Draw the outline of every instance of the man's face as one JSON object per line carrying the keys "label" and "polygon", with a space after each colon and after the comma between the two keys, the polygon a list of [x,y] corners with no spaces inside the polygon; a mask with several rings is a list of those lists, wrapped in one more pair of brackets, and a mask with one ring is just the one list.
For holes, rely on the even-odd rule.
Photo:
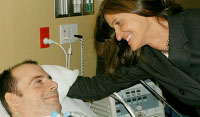
{"label": "man's face", "polygon": [[57,89],[58,84],[52,81],[50,76],[40,67],[38,65],[30,64],[25,64],[16,68],[12,71],[12,75],[18,80],[17,84],[18,92],[19,90],[22,94],[22,96],[17,96],[17,100],[19,104],[19,113],[26,116],[31,117],[31,116],[36,117],[45,116],[50,115],[52,111],[57,110],[55,111],[60,112],[61,110],[61,106],[59,102],[59,99]]}

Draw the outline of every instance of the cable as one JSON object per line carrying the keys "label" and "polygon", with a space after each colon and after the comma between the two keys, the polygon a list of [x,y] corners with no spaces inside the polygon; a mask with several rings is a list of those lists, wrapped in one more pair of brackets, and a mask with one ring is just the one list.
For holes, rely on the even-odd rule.
{"label": "cable", "polygon": [[81,76],[84,76],[84,59],[82,58],[84,58],[83,54],[84,56],[83,51],[83,39],[80,39],[81,43],[81,48],[80,52],[81,56]]}
{"label": "cable", "polygon": [[55,44],[59,46],[63,51],[66,57],[66,68],[68,68],[68,65],[67,64],[68,62],[67,57],[68,59],[67,54],[65,50],[62,46],[62,45],[50,39],[46,38],[44,38],[43,43],[46,44]]}
{"label": "cable", "polygon": [[74,35],[74,37],[76,37],[80,39],[81,44],[81,48],[80,52],[81,56],[81,76],[84,76],[84,58],[83,53],[84,55],[83,50],[83,36],[81,35]]}
{"label": "cable", "polygon": [[70,47],[68,49],[68,69],[70,69],[70,60],[72,53],[72,49],[71,44],[70,42]]}

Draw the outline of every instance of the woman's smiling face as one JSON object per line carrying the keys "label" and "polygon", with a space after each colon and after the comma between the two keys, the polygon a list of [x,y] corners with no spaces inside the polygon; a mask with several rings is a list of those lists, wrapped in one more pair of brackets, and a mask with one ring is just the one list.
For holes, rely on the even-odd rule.
{"label": "woman's smiling face", "polygon": [[105,14],[104,16],[106,21],[109,25],[109,26],[115,30],[117,40],[119,41],[122,39],[126,40],[131,48],[132,51],[134,51],[143,46],[147,44],[148,36],[148,35],[150,31],[150,23],[148,19],[152,17],[145,17],[130,13],[118,13],[116,14]]}

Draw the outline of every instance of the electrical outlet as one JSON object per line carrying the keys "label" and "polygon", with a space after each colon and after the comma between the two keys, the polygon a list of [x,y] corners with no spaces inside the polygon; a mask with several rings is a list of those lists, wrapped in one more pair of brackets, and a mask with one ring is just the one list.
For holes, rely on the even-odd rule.
{"label": "electrical outlet", "polygon": [[50,46],[49,44],[44,44],[43,42],[44,38],[48,38],[49,40],[49,27],[44,27],[40,28],[40,48],[46,48]]}
{"label": "electrical outlet", "polygon": [[68,25],[60,25],[60,44],[64,44],[68,43],[75,42],[78,40],[76,37],[73,36],[78,34],[78,24],[70,24]]}

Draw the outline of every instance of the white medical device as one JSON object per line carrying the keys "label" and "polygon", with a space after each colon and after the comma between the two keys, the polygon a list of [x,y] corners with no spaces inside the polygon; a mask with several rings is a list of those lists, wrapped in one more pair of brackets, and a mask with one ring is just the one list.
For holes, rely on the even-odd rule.
{"label": "white medical device", "polygon": [[[144,87],[143,86],[142,84],[138,84],[134,86],[127,89],[123,90],[117,93],[125,100],[126,103],[131,106],[134,111],[135,109],[136,116],[141,117],[151,117],[149,116],[157,117],[164,117],[164,108],[163,104]],[[117,117],[130,117],[129,113],[126,111],[127,110],[123,107],[124,106],[117,101],[115,102]],[[162,94],[161,90],[151,81],[149,80],[145,82],[159,94],[162,95]]]}
{"label": "white medical device", "polygon": [[[164,105],[162,104],[160,100],[159,100],[153,95],[141,84],[138,84],[134,86],[120,91],[120,92],[116,93],[134,110],[134,112],[136,117],[165,117],[164,109]],[[99,117],[131,117],[130,113],[127,110],[122,103],[110,97],[109,97],[102,100],[93,102],[92,109]],[[148,80],[145,82],[160,95],[162,96],[162,92],[152,81]]]}

